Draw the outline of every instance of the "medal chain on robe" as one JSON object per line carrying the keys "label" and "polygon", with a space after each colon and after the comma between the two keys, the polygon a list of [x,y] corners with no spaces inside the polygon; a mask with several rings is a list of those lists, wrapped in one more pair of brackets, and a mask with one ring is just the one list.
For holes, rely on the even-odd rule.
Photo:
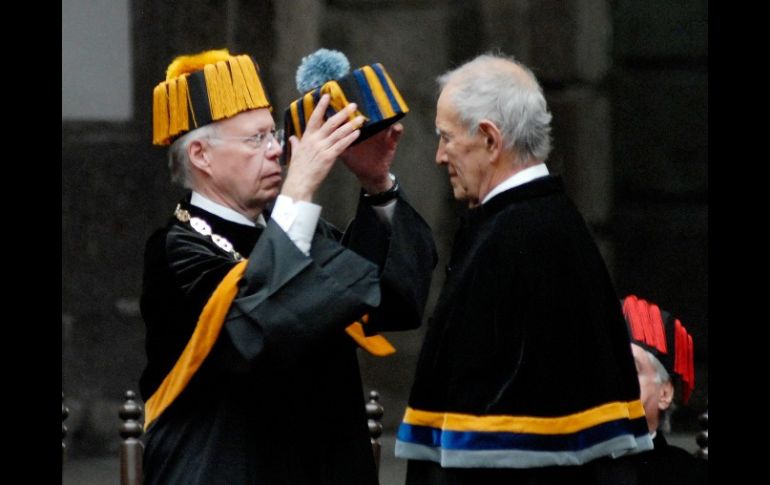
{"label": "medal chain on robe", "polygon": [[197,232],[211,239],[216,245],[229,254],[237,261],[241,261],[245,258],[235,250],[231,242],[226,238],[220,235],[212,233],[210,225],[204,220],[198,217],[191,217],[189,211],[182,209],[180,204],[177,204],[174,213],[175,216],[180,222],[187,223]]}

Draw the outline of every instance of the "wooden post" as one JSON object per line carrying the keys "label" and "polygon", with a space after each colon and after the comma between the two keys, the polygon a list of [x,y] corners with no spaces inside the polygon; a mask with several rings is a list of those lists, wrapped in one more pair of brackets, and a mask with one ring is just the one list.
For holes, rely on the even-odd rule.
{"label": "wooden post", "polygon": [[379,440],[383,430],[381,420],[384,414],[384,408],[379,402],[379,393],[373,389],[369,394],[369,400],[366,405],[367,420],[371,444],[378,477],[379,471],[381,451],[381,444]]}
{"label": "wooden post", "polygon": [[66,445],[65,444],[65,439],[68,431],[66,426],[64,423],[69,414],[69,410],[64,403],[64,395],[62,391],[62,469],[63,465]]}
{"label": "wooden post", "polygon": [[134,391],[128,390],[125,394],[126,401],[120,408],[119,415],[122,421],[120,429],[120,435],[123,440],[121,444],[120,456],[121,464],[121,485],[141,485],[143,477],[142,467],[143,451],[143,445],[139,439],[143,432],[143,427],[139,419],[142,413],[142,407],[134,401],[135,395]]}
{"label": "wooden post", "polygon": [[696,435],[696,441],[699,447],[699,449],[694,453],[697,457],[708,461],[708,408],[704,413],[699,416],[698,420],[702,431]]}

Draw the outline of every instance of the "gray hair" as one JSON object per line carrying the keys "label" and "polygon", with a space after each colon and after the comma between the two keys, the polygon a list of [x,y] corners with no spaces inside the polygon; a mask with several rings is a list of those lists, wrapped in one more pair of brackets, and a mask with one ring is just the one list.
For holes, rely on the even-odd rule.
{"label": "gray hair", "polygon": [[[655,369],[656,374],[655,376],[654,383],[661,384],[671,381],[671,376],[657,357],[653,353],[646,349],[644,350]],[[670,406],[665,410],[659,412],[659,423],[658,428],[667,433],[671,431],[671,415],[676,407],[675,402],[672,398]]]}
{"label": "gray hair", "polygon": [[212,124],[208,124],[188,132],[174,141],[169,148],[168,153],[168,165],[172,182],[178,184],[187,189],[194,189],[193,185],[191,165],[188,153],[188,148],[191,142],[207,138],[215,134],[215,129]]}
{"label": "gray hair", "polygon": [[658,384],[662,384],[666,382],[671,381],[670,375],[658,358],[652,353],[648,350],[644,349],[649,358],[650,362],[652,363],[655,368],[656,374],[654,381]]}
{"label": "gray hair", "polygon": [[[484,54],[436,78],[439,85],[442,90],[451,82],[456,89],[452,98],[461,121],[471,135],[475,135],[481,120],[487,119],[495,123],[502,133],[505,150],[515,151],[523,162],[533,159],[545,161],[551,150],[550,124],[552,116],[548,109],[542,90],[531,70],[511,57],[494,54]],[[524,70],[524,78],[513,73],[507,62]]]}

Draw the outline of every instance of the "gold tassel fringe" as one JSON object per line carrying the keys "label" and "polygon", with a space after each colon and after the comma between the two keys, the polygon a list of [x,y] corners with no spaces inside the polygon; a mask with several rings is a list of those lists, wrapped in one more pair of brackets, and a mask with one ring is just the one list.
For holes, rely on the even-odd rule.
{"label": "gold tassel fringe", "polygon": [[[156,86],[153,92],[153,143],[157,145],[168,145],[174,137],[190,130],[190,116],[192,116],[193,129],[199,127],[195,114],[196,107],[192,103],[187,78],[192,73],[202,70],[208,94],[208,107],[213,121],[224,119],[250,109],[267,108],[272,111],[258,73],[258,67],[248,55],[231,56],[227,49],[202,52],[196,55],[176,57],[167,70],[167,79]],[[197,106],[198,111],[204,107]]]}

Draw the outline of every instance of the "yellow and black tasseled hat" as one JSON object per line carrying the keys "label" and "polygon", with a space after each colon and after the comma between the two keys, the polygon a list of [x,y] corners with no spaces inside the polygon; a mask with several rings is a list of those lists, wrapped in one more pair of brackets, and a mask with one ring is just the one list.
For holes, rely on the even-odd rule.
{"label": "yellow and black tasseled hat", "polygon": [[153,145],[168,145],[177,137],[187,132],[215,121],[231,117],[241,112],[253,109],[266,108],[272,109],[259,76],[257,63],[248,55],[230,55],[227,49],[205,51],[198,54],[180,56],[174,59],[167,69],[166,80],[155,86],[153,94]]}
{"label": "yellow and black tasseled hat", "polygon": [[649,302],[634,295],[629,295],[622,300],[623,311],[631,340],[655,355],[670,375],[678,377],[682,381],[683,403],[686,404],[695,386],[694,363],[694,349],[692,337],[678,319],[674,317],[668,312],[659,308],[655,303]]}
{"label": "yellow and black tasseled hat", "polygon": [[326,118],[331,116],[353,102],[357,103],[357,112],[351,115],[351,119],[362,114],[366,119],[361,128],[361,134],[354,144],[364,140],[389,126],[405,116],[409,109],[394,83],[381,63],[376,63],[364,66],[350,72],[350,65],[345,55],[338,51],[321,49],[303,59],[296,73],[297,89],[303,96],[291,103],[284,116],[286,142],[291,134],[301,138],[313,110],[323,94],[329,94],[331,99]]}

